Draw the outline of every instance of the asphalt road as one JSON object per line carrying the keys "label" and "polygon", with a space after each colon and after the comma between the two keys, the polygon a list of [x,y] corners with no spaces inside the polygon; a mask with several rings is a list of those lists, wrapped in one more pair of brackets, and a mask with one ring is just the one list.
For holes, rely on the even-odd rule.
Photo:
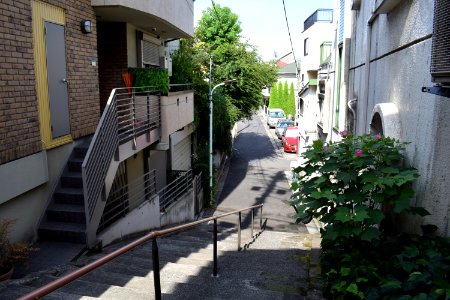
{"label": "asphalt road", "polygon": [[[218,202],[215,215],[258,204],[264,204],[263,213],[263,218],[267,220],[266,229],[287,232],[297,232],[308,233],[306,227],[295,223],[294,215],[295,211],[288,203],[291,193],[286,175],[289,174],[290,162],[296,159],[295,154],[285,154],[282,149],[281,143],[273,133],[273,129],[269,129],[260,115],[254,115],[253,120],[238,122],[238,134],[235,141],[228,171]],[[250,224],[251,214],[245,214],[242,220],[244,224]]]}

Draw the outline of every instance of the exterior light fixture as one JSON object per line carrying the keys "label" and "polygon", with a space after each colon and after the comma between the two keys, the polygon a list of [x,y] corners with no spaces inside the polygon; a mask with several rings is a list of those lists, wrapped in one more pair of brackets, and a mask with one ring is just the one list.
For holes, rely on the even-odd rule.
{"label": "exterior light fixture", "polygon": [[80,24],[81,26],[81,31],[84,33],[91,33],[92,31],[92,21],[88,20],[82,20]]}

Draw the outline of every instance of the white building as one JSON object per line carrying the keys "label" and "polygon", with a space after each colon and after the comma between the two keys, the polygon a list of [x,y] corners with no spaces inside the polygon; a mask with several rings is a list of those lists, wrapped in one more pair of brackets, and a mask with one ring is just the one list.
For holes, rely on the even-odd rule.
{"label": "white building", "polygon": [[301,152],[303,148],[317,138],[317,124],[319,120],[319,100],[317,92],[318,74],[322,64],[328,56],[323,45],[329,45],[333,39],[333,9],[319,9],[310,16],[304,21],[304,30],[300,37],[303,44],[303,50],[300,56],[300,72],[298,78],[298,94],[299,98],[296,110],[300,133],[299,150]]}
{"label": "white building", "polygon": [[[358,134],[378,132],[397,139],[411,142],[406,149],[406,163],[418,169],[420,176],[415,185],[416,197],[411,204],[425,207],[432,214],[424,219],[411,219],[405,223],[408,231],[420,232],[420,225],[431,223],[438,226],[440,235],[450,236],[449,214],[450,210],[450,160],[447,156],[450,152],[450,107],[449,103],[450,69],[450,16],[450,2],[446,0],[419,0],[413,1],[391,0],[352,1],[341,0],[335,2],[342,7],[351,7],[354,11],[344,10],[345,18],[353,22],[349,47],[343,47],[342,63],[344,76],[337,85],[341,87],[339,106],[335,96],[333,115],[335,132],[344,128],[353,130]],[[355,127],[349,128],[343,120],[347,111]],[[344,107],[350,100],[353,105],[354,114]],[[348,63],[345,63],[346,53],[349,48]]]}

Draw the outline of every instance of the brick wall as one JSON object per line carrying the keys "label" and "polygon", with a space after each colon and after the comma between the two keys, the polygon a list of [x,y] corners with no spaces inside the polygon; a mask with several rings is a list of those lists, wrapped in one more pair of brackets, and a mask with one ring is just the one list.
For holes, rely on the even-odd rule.
{"label": "brick wall", "polygon": [[[33,51],[33,39],[31,29],[31,8],[29,0],[14,1],[0,0],[0,164],[21,157],[37,152],[41,149],[38,112],[35,85],[35,77]],[[9,3],[13,2],[14,6]]]}
{"label": "brick wall", "polygon": [[[91,5],[91,0],[74,0],[66,1],[47,1],[50,3],[66,9],[66,38],[67,66],[69,85],[69,104],[71,123],[71,133],[74,139],[80,137],[94,133],[100,117],[99,94],[98,63],[96,18],[95,13]],[[80,28],[80,22],[85,19],[93,22],[93,33],[83,34]],[[97,60],[97,66],[92,66],[91,59]]]}
{"label": "brick wall", "polygon": [[103,110],[107,102],[111,92],[115,88],[125,87],[122,77],[122,73],[126,72],[128,68],[127,52],[126,23],[101,22],[103,23],[98,23],[98,42],[99,64],[99,73],[101,108]]}
{"label": "brick wall", "polygon": [[[39,127],[38,104],[36,94],[35,72],[34,68],[31,0],[0,0],[0,164],[32,154],[42,149]],[[91,65],[91,58],[97,59],[97,43],[95,15],[90,0],[77,0],[43,1],[62,8],[66,10],[66,48],[67,68],[69,84],[69,104],[72,136],[76,138],[93,133],[97,125],[100,113],[99,106],[98,68]],[[94,25],[94,32],[89,34],[83,34],[80,29],[80,23],[81,19],[90,19]]]}

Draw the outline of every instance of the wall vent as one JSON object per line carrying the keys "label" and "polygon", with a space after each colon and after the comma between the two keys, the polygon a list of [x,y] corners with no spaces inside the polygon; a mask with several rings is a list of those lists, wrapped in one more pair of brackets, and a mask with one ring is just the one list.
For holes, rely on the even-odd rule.
{"label": "wall vent", "polygon": [[432,81],[446,86],[450,86],[450,1],[446,0],[435,0],[433,30],[432,45],[431,60],[431,69]]}

